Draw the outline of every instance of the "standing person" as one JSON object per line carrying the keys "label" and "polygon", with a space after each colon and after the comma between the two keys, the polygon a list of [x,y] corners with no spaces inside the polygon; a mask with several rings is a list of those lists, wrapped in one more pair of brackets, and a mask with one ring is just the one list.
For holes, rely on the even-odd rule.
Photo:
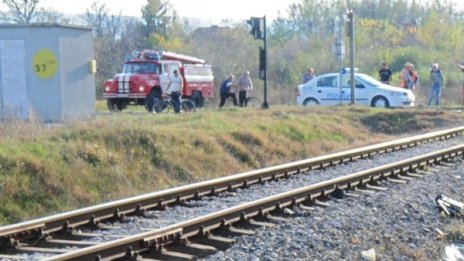
{"label": "standing person", "polygon": [[389,69],[387,63],[383,61],[381,69],[379,71],[379,79],[382,83],[387,84],[389,84],[392,79],[392,77],[393,73],[391,69]]}
{"label": "standing person", "polygon": [[307,83],[309,81],[315,77],[314,68],[309,68],[307,72],[305,74],[304,72],[303,79],[303,84]]}
{"label": "standing person", "polygon": [[232,91],[232,87],[234,78],[234,74],[230,74],[227,79],[223,82],[220,88],[220,101],[219,108],[222,108],[224,105],[227,98],[232,98],[234,106],[237,106],[237,101],[236,97],[235,92]]}
{"label": "standing person", "polygon": [[239,105],[240,107],[247,106],[247,100],[249,92],[253,89],[253,85],[250,77],[250,73],[251,72],[247,71],[241,76],[238,83],[239,89]]}
{"label": "standing person", "polygon": [[435,105],[438,106],[440,102],[441,93],[441,89],[443,85],[443,82],[444,78],[442,73],[437,63],[436,63],[432,65],[432,69],[430,73],[430,80],[432,81],[432,85],[428,96],[428,105],[431,106],[433,98],[435,97]]}
{"label": "standing person", "polygon": [[404,88],[408,88],[409,83],[410,79],[410,73],[409,75],[410,67],[411,63],[406,63],[404,66],[403,70],[401,71],[400,78],[400,87]]}
{"label": "standing person", "polygon": [[409,76],[408,89],[414,91],[416,87],[418,79],[417,73],[413,64],[410,64],[409,72]]}
{"label": "standing person", "polygon": [[166,93],[170,96],[174,109],[175,113],[180,113],[181,97],[182,92],[183,90],[184,84],[183,80],[181,76],[179,76],[178,70],[174,70],[173,72],[174,76],[170,79],[170,81],[166,90]]}

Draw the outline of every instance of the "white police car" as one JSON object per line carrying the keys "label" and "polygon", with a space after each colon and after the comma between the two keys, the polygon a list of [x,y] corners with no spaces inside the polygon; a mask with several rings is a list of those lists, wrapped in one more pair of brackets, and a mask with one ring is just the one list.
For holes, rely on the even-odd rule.
{"label": "white police car", "polygon": [[[314,105],[331,105],[340,104],[340,79],[342,88],[341,96],[343,105],[351,102],[351,94],[350,73],[342,73],[341,77],[339,73],[330,73],[322,75],[316,77],[304,84],[298,86],[297,99],[297,104],[305,106]],[[411,90],[387,85],[382,83],[368,75],[360,73],[355,73],[356,88],[355,91],[355,100],[356,104],[378,107],[414,107],[415,97]]]}

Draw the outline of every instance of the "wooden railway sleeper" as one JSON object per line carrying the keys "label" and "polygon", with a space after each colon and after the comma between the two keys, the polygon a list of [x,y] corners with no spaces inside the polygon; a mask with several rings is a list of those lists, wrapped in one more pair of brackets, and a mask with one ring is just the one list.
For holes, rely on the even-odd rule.
{"label": "wooden railway sleeper", "polygon": [[408,177],[419,178],[423,178],[425,175],[417,173],[418,172],[409,172],[406,174]]}
{"label": "wooden railway sleeper", "polygon": [[197,244],[199,244],[213,247],[219,250],[224,250],[228,248],[235,243],[235,239],[226,237],[224,237],[214,234],[214,235],[210,233],[208,235],[204,236],[196,236],[190,239],[190,242]]}
{"label": "wooden railway sleeper", "polygon": [[448,168],[450,167],[454,167],[454,164],[452,163],[450,163],[446,161],[443,161],[438,164],[439,166],[448,167]]}
{"label": "wooden railway sleeper", "polygon": [[151,258],[155,258],[152,260],[194,260],[195,258],[195,256],[178,252],[170,251],[164,248],[157,253],[153,253],[148,256]]}
{"label": "wooden railway sleeper", "polygon": [[164,247],[167,251],[185,254],[191,255],[196,257],[199,258],[205,257],[218,251],[219,250],[215,247],[211,245],[200,244],[196,243],[186,242],[181,242],[181,243],[168,246]]}
{"label": "wooden railway sleeper", "polygon": [[410,181],[414,179],[413,177],[409,177],[405,175],[398,175],[397,178],[401,180]]}
{"label": "wooden railway sleeper", "polygon": [[388,190],[388,188],[380,186],[374,185],[366,184],[366,188],[369,189],[379,191],[384,191]]}

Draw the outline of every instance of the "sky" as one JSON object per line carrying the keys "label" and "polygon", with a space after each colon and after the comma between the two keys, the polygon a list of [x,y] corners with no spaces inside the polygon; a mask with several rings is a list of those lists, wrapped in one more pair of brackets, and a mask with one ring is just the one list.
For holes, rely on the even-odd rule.
{"label": "sky", "polygon": [[[297,0],[170,0],[180,17],[198,18],[218,23],[224,19],[240,20],[247,19],[252,16],[261,16],[266,15],[271,18],[276,18],[280,10],[284,14],[288,6]],[[52,0],[41,0],[41,7],[52,8],[62,13],[69,14],[75,14],[84,13],[92,4],[96,0],[82,0],[74,1]],[[116,14],[122,11],[122,15],[141,17],[141,8],[148,0],[99,0],[99,3],[104,3],[112,12]]]}
{"label": "sky", "polygon": [[[208,21],[213,24],[219,24],[223,19],[232,20],[243,20],[253,16],[261,16],[265,15],[270,19],[276,18],[280,11],[284,16],[288,7],[291,3],[300,2],[297,0],[170,0],[180,17],[195,18],[199,18],[202,20]],[[52,0],[41,0],[41,7],[52,8],[62,13],[69,14],[83,14],[92,4],[95,0],[80,0],[76,1]],[[100,3],[105,3],[112,14],[117,14],[121,11],[123,16],[130,16],[141,17],[141,8],[148,0],[97,0]],[[464,8],[464,0],[450,0],[456,3],[462,8]]]}

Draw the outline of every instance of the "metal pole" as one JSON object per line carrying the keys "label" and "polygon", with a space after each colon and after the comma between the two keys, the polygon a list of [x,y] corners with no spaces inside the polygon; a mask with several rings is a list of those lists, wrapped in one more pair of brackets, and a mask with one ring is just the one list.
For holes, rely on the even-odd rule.
{"label": "metal pole", "polygon": [[268,109],[269,107],[269,105],[267,99],[267,37],[266,20],[266,16],[263,17],[263,21],[264,29],[263,27],[264,35],[264,58],[265,62],[264,67],[264,101],[262,107],[264,109]]}
{"label": "metal pole", "polygon": [[339,63],[339,93],[340,97],[339,102],[341,106],[343,102],[343,92],[341,83],[342,79],[343,60],[342,55],[342,32],[340,24],[340,19],[338,15],[335,19],[335,27],[337,31],[337,46],[336,44],[337,49],[336,51],[337,55],[337,59]]}
{"label": "metal pole", "polygon": [[351,104],[354,105],[355,103],[355,85],[356,87],[355,80],[355,73],[354,69],[355,67],[355,43],[354,34],[355,36],[354,27],[354,15],[352,9],[348,14],[349,19],[350,35],[350,70],[351,90]]}

